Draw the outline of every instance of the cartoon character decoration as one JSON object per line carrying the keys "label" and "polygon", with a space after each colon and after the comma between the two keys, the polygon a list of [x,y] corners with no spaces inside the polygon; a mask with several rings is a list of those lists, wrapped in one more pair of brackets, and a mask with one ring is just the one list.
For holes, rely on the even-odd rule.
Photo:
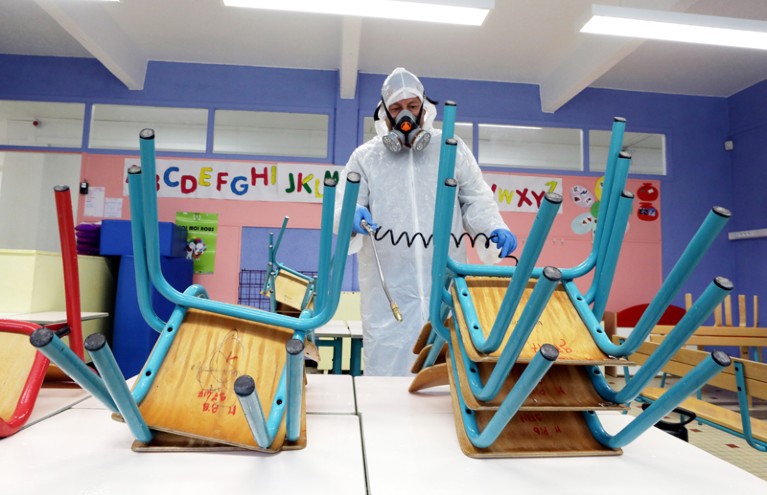
{"label": "cartoon character decoration", "polygon": [[572,202],[578,206],[586,208],[590,208],[595,201],[595,199],[591,192],[586,188],[582,186],[578,185],[571,186],[570,193],[571,198]]}
{"label": "cartoon character decoration", "polygon": [[659,217],[659,212],[652,202],[658,199],[659,195],[658,189],[651,182],[645,182],[637,191],[636,195],[640,202],[637,214],[638,219],[644,221],[656,221]]}
{"label": "cartoon character decoration", "polygon": [[201,238],[194,238],[189,240],[187,245],[186,252],[186,259],[197,260],[200,258],[207,248],[207,246]]}
{"label": "cartoon character decoration", "polygon": [[593,233],[596,228],[603,185],[604,181],[604,177],[599,177],[595,184],[595,194],[592,194],[585,186],[579,185],[575,185],[570,188],[570,195],[571,201],[577,206],[590,209],[588,211],[576,216],[571,223],[571,228],[573,232],[579,235],[583,235]]}

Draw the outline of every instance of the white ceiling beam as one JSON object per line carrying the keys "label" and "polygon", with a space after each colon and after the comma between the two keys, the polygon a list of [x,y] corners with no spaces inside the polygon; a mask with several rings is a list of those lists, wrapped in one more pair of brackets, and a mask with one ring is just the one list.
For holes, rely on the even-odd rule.
{"label": "white ceiling beam", "polygon": [[143,90],[147,67],[147,58],[113,19],[105,9],[120,6],[118,5],[105,5],[95,2],[81,2],[49,0],[34,0],[38,5],[87,50],[130,90]]}
{"label": "white ceiling beam", "polygon": [[581,41],[553,71],[543,78],[540,84],[540,97],[542,111],[546,113],[554,113],[636,49],[642,44],[642,40],[613,38],[606,43],[604,39],[598,40],[590,39]]}
{"label": "white ceiling beam", "polygon": [[[577,42],[564,54],[559,63],[550,73],[543,77],[539,87],[542,112],[549,113],[555,112],[639,47],[645,41],[636,39],[579,34]],[[636,0],[644,8],[663,10],[686,11],[699,0]],[[575,21],[578,31],[590,16],[591,11],[590,6],[587,14],[581,19]],[[625,2],[626,6],[640,6],[631,2]],[[600,3],[613,4],[608,0],[604,0]]]}
{"label": "white ceiling beam", "polygon": [[345,16],[343,20],[343,28],[341,45],[340,76],[340,97],[343,99],[354,99],[356,94],[357,77],[359,66],[359,59],[361,32],[361,25],[362,21],[360,17],[353,17]]}

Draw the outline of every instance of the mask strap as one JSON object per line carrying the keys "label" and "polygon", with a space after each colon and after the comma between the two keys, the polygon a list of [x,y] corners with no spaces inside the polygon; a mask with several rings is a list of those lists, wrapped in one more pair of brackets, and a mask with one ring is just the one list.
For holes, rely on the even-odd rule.
{"label": "mask strap", "polygon": [[[392,128],[395,124],[394,118],[388,110],[382,97],[380,102],[377,106],[374,112],[374,122],[380,120],[378,116],[378,112],[379,108],[383,107]],[[416,125],[420,127],[422,118],[424,113],[425,107],[422,101],[422,105],[418,115],[416,117]],[[439,103],[429,98],[424,94],[424,99],[428,100],[431,103],[436,106]]]}
{"label": "mask strap", "polygon": [[[391,127],[393,128],[395,124],[394,118],[388,110],[382,96],[381,101],[381,103],[379,103],[379,107],[382,106],[386,114],[386,115]],[[377,110],[375,114],[378,114]]]}

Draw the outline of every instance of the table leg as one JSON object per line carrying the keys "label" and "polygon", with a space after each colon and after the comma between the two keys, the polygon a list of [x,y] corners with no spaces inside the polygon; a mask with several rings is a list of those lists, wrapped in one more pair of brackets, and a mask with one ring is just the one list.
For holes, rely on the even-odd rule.
{"label": "table leg", "polygon": [[351,341],[350,369],[350,374],[353,376],[359,376],[362,374],[361,369],[361,359],[363,342],[363,338],[352,338]]}

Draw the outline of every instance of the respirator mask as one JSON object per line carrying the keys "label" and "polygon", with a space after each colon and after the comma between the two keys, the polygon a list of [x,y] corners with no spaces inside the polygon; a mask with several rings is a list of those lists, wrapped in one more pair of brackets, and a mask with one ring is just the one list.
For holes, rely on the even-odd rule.
{"label": "respirator mask", "polygon": [[431,134],[418,126],[423,115],[424,109],[422,104],[418,116],[414,116],[410,111],[404,109],[399,112],[396,118],[393,118],[385,105],[382,105],[391,124],[391,128],[390,132],[382,137],[383,144],[392,152],[399,152],[405,147],[409,147],[415,151],[422,151],[428,144],[431,138]]}

